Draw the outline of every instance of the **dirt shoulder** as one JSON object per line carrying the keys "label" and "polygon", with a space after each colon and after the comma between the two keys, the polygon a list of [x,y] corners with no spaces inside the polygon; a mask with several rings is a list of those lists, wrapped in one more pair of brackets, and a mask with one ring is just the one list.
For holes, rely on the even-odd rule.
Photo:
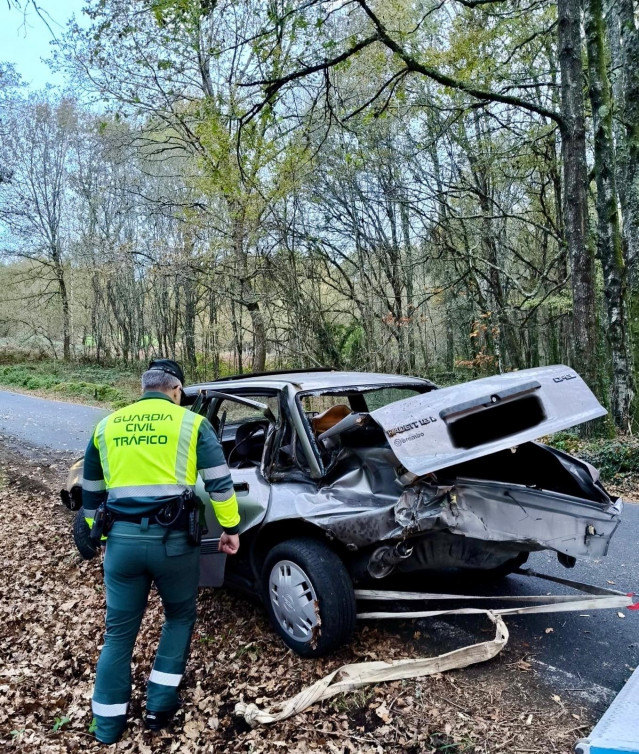
{"label": "dirt shoulder", "polygon": [[[327,659],[304,661],[285,648],[270,630],[262,608],[228,592],[207,590],[200,593],[199,614],[183,690],[184,705],[173,733],[161,735],[146,732],[141,725],[142,700],[162,622],[161,605],[153,594],[134,653],[132,706],[126,737],[111,750],[126,752],[298,752],[445,752],[449,754],[485,754],[497,752],[572,753],[575,740],[587,733],[594,721],[592,711],[555,695],[527,661],[525,648],[511,644],[492,662],[424,679],[383,684],[332,699],[281,723],[252,730],[232,713],[236,702],[242,700],[264,706],[286,698],[345,663],[376,659],[399,659],[424,654],[424,637],[406,621],[399,624],[360,624],[351,645]],[[104,591],[100,561],[82,562],[70,537],[73,515],[59,503],[58,492],[64,481],[67,458],[56,454],[32,462],[5,444],[0,450],[0,504],[4,513],[0,537],[0,699],[0,742],[26,753],[96,752],[105,749],[89,735],[91,686],[104,628]],[[488,640],[493,629],[489,629],[476,640]],[[437,632],[437,620],[428,629]]]}

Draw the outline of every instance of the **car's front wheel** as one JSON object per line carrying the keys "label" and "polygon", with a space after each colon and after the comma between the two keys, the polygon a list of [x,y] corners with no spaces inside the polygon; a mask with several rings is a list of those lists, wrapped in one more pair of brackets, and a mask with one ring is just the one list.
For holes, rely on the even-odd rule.
{"label": "car's front wheel", "polygon": [[264,563],[262,588],[265,604],[273,625],[286,644],[301,656],[316,657],[327,653],[350,640],[355,624],[356,610],[353,586],[345,566],[337,554],[322,543],[309,538],[299,538],[285,541],[271,549]]}
{"label": "car's front wheel", "polygon": [[79,552],[83,559],[90,560],[97,554],[98,547],[90,540],[90,530],[85,518],[85,512],[83,507],[81,507],[75,517],[73,525],[73,535],[74,541]]}

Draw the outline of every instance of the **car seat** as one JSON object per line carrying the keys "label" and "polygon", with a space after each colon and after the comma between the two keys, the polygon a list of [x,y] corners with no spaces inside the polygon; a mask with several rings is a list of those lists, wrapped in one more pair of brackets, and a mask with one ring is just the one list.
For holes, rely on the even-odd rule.
{"label": "car seat", "polygon": [[245,468],[259,465],[261,460],[265,441],[269,425],[268,420],[258,420],[239,424],[235,436],[235,443],[228,456],[227,462],[229,467],[238,468]]}
{"label": "car seat", "polygon": [[311,420],[312,427],[316,436],[329,429],[351,413],[351,408],[345,404],[337,404],[332,406]]}

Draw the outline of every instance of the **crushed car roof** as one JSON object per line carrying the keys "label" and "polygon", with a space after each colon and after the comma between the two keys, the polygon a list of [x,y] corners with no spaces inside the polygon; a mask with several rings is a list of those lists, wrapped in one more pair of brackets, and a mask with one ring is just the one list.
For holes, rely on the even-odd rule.
{"label": "crushed car roof", "polygon": [[403,386],[418,385],[435,386],[431,382],[423,378],[389,374],[361,372],[335,371],[325,371],[307,372],[301,372],[263,374],[208,382],[186,387],[186,392],[209,389],[214,386],[222,391],[237,387],[265,386],[280,387],[291,384],[296,386],[300,391],[309,391],[367,386],[399,385]]}

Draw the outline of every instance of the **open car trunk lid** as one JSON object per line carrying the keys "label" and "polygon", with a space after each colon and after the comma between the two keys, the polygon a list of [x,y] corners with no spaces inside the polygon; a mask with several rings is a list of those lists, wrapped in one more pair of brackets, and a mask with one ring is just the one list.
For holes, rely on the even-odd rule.
{"label": "open car trunk lid", "polygon": [[449,466],[481,457],[602,416],[607,413],[579,375],[569,367],[559,365],[512,372],[440,389],[392,403],[366,414],[352,414],[321,435],[320,440],[325,442],[372,419],[383,429],[389,445],[398,461],[409,471],[419,477]]}

